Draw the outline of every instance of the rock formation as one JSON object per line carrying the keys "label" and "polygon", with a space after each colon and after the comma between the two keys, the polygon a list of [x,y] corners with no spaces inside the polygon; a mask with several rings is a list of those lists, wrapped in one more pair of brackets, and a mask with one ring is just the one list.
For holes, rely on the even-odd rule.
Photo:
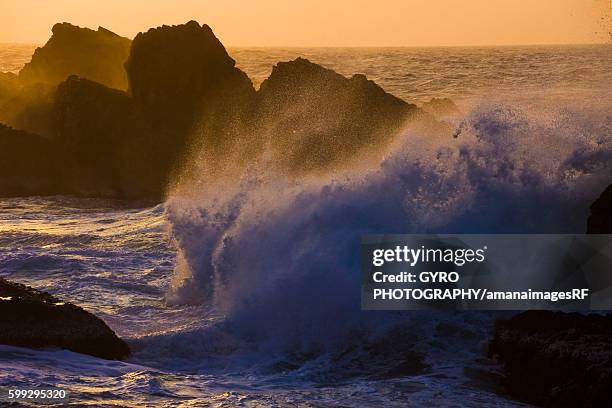
{"label": "rock formation", "polygon": [[45,83],[53,85],[57,85],[71,75],[77,75],[98,82],[107,86],[125,90],[127,86],[127,78],[123,66],[129,54],[130,40],[117,35],[101,27],[96,31],[86,28],[77,27],[67,23],[54,24],[52,31],[52,36],[44,46],[36,49],[30,62],[25,65],[19,73],[19,79],[25,83]]}
{"label": "rock formation", "polygon": [[326,69],[303,58],[298,58],[294,61],[277,63],[270,76],[263,82],[258,93],[259,110],[257,114],[260,130],[278,152],[278,163],[294,172],[309,172],[327,168],[347,161],[363,148],[372,147],[382,148],[399,131],[407,120],[417,115],[420,111],[417,107],[391,95],[363,75],[355,75],[349,79],[331,70]]}
{"label": "rock formation", "polygon": [[612,316],[590,315],[544,311],[528,311],[515,316],[510,319],[496,322],[494,337],[490,344],[489,354],[496,357],[503,363],[506,374],[505,386],[511,394],[523,401],[547,407],[607,407],[612,399]]}
{"label": "rock formation", "polygon": [[71,169],[65,176],[69,183],[73,194],[95,196],[107,196],[125,198],[161,198],[164,189],[157,182],[150,180],[152,163],[147,160],[147,145],[141,132],[133,122],[133,101],[125,92],[110,88],[89,80],[72,76],[58,86],[54,104],[56,123],[56,143],[65,156],[64,166]]}
{"label": "rock formation", "polygon": [[126,66],[129,82],[129,92],[133,98],[139,120],[151,138],[152,159],[164,175],[178,170],[187,160],[187,152],[204,152],[209,160],[226,155],[246,133],[241,130],[247,124],[255,92],[252,83],[245,73],[235,67],[235,61],[227,54],[226,50],[207,25],[200,26],[197,22],[191,21],[183,25],[158,27],[137,35],[134,39]]}
{"label": "rock formation", "polygon": [[66,303],[51,295],[20,284],[10,282],[0,278],[0,344],[4,344],[22,347],[37,348],[63,348],[76,352],[107,359],[121,359],[127,357],[130,351],[126,343],[118,337],[103,321],[81,308],[70,303]]}
{"label": "rock formation", "polygon": [[[54,26],[52,39],[36,52],[31,62],[24,67],[17,78],[13,75],[0,75],[0,121],[43,137],[28,136],[21,140],[44,141],[62,164],[57,183],[58,189],[14,186],[0,194],[15,192],[45,194],[50,191],[79,195],[161,199],[174,180],[202,174],[202,166],[215,177],[233,171],[239,171],[270,145],[274,164],[287,173],[301,175],[321,171],[333,171],[362,157],[362,153],[381,153],[406,121],[418,117],[429,119],[428,129],[435,126],[432,116],[387,93],[363,75],[355,75],[350,79],[303,59],[278,64],[257,93],[247,75],[240,70],[208,26],[192,21],[182,25],[158,27],[137,35],[133,42],[102,29],[95,31],[76,27],[65,23]],[[20,146],[4,154],[25,154],[27,148]],[[127,92],[112,88],[125,88],[124,75],[127,79]],[[126,57],[125,72],[118,68]]]}
{"label": "rock formation", "polygon": [[4,125],[0,124],[0,196],[20,196],[57,194],[61,189],[59,182],[58,160],[59,152],[56,146],[49,139],[22,131],[18,131]]}
{"label": "rock formation", "polygon": [[590,207],[590,214],[587,223],[587,233],[600,234],[612,234],[612,185],[610,185]]}

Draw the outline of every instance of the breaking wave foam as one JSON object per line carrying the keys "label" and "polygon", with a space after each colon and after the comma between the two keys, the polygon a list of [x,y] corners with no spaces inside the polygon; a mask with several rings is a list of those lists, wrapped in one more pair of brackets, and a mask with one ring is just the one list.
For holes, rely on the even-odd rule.
{"label": "breaking wave foam", "polygon": [[288,180],[274,174],[252,171],[234,184],[217,189],[210,186],[187,197],[174,196],[165,204],[172,235],[178,249],[174,283],[167,297],[169,303],[208,303],[224,317],[216,328],[261,351],[320,355],[331,350],[344,350],[357,341],[378,336],[403,326],[418,334],[429,317],[407,313],[369,313],[360,311],[359,236],[365,233],[582,233],[585,229],[589,205],[612,180],[612,120],[609,98],[591,98],[589,104],[554,103],[549,100],[522,102],[489,101],[476,103],[456,124],[456,136],[441,140],[422,132],[408,129],[397,137],[392,151],[375,167],[312,180]]}

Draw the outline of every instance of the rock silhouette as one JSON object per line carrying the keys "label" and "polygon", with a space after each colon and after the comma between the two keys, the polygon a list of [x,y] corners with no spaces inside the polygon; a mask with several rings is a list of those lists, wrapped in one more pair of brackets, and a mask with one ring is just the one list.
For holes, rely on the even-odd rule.
{"label": "rock silhouette", "polygon": [[77,27],[68,23],[58,23],[53,26],[51,38],[44,46],[36,49],[30,62],[25,65],[19,73],[19,79],[24,83],[44,83],[52,85],[57,85],[71,75],[77,75],[100,83],[107,86],[125,90],[127,86],[127,79],[123,65],[128,58],[131,41],[101,27],[96,31],[86,28]]}
{"label": "rock silhouette", "polygon": [[610,185],[590,207],[590,214],[587,223],[587,233],[600,234],[612,234],[612,185]]}
{"label": "rock silhouette", "polygon": [[[182,179],[191,180],[204,172],[218,175],[242,169],[265,149],[271,147],[272,163],[287,174],[304,175],[314,172],[334,170],[359,158],[362,152],[381,152],[407,121],[423,117],[433,125],[433,118],[415,106],[395,97],[361,75],[348,78],[301,58],[275,66],[271,75],[256,92],[247,75],[240,70],[209,27],[192,21],[182,25],[157,27],[139,34],[132,42],[101,28],[97,31],[76,27],[66,23],[55,25],[49,43],[39,49],[18,76],[0,75],[0,121],[41,136],[28,135],[19,143],[12,140],[5,155],[29,160],[28,143],[33,142],[34,155],[44,142],[61,170],[47,173],[58,176],[54,186],[44,188],[40,182],[25,186],[31,176],[24,176],[20,183],[17,174],[0,194],[9,195],[56,193],[124,198],[163,199],[166,192]],[[35,172],[36,166],[31,166],[24,174]]]}
{"label": "rock silhouette", "polygon": [[7,126],[0,124],[0,196],[19,196],[56,194],[62,190],[59,184],[58,160],[59,154],[57,146],[49,140],[40,136],[22,131],[15,130]]}
{"label": "rock silhouette", "polygon": [[20,284],[10,282],[0,278],[0,344],[4,344],[22,347],[37,348],[61,348],[106,359],[122,359],[128,356],[130,351],[126,343],[122,340],[100,319],[79,307],[62,301],[51,295]]}
{"label": "rock silhouette", "polygon": [[188,152],[203,151],[209,160],[225,155],[243,134],[242,129],[247,124],[255,93],[252,83],[246,74],[235,67],[235,63],[209,27],[191,21],[183,25],[158,27],[137,35],[133,41],[129,58],[125,65],[129,81],[129,91],[134,101],[138,119],[146,133],[150,135],[151,158],[159,168],[160,176],[178,172],[188,160]]}
{"label": "rock silhouette", "polygon": [[56,143],[64,156],[64,167],[72,170],[63,176],[68,183],[72,194],[129,198],[159,198],[163,192],[158,180],[152,180],[148,170],[152,163],[147,160],[147,146],[140,131],[133,122],[133,101],[126,93],[83,78],[72,76],[58,86],[54,103],[54,112],[56,120]]}
{"label": "rock silhouette", "polygon": [[36,49],[30,62],[25,65],[18,74],[0,73],[0,121],[16,128],[50,137],[55,134],[53,104],[56,86],[71,75],[78,75],[111,87],[127,90],[127,77],[123,66],[128,56],[131,41],[100,27],[97,31],[74,26],[68,23],[54,24],[52,36],[44,46]]}
{"label": "rock silhouette", "polygon": [[420,111],[417,107],[391,95],[363,75],[356,75],[349,78],[301,58],[292,61],[278,63],[273,69],[269,78],[263,81],[258,92],[258,116],[260,130],[278,152],[278,161],[286,168],[294,172],[307,172],[319,169],[324,169],[343,163],[364,147],[383,146],[398,132],[407,120],[415,117]]}

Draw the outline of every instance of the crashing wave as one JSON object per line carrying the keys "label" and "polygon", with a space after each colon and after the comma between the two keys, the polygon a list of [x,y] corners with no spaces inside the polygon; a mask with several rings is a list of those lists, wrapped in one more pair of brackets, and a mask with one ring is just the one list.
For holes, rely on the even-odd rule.
{"label": "crashing wave", "polygon": [[179,253],[173,286],[166,297],[169,303],[210,303],[224,318],[216,328],[260,350],[306,355],[345,350],[355,344],[413,324],[417,318],[410,314],[361,312],[360,307],[359,241],[363,233],[583,233],[589,204],[612,178],[612,158],[609,103],[600,101],[581,106],[567,104],[522,106],[511,103],[487,102],[477,103],[458,125],[463,129],[458,139],[431,137],[422,128],[408,129],[395,138],[393,150],[377,166],[306,179],[286,178],[264,167],[252,169],[232,185],[217,189],[214,183],[195,183],[196,188],[189,195],[172,197],[165,206],[172,234]]}

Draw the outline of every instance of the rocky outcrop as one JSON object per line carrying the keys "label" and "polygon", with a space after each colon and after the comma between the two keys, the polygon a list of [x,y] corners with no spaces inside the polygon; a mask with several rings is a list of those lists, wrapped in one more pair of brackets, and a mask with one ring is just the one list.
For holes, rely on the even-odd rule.
{"label": "rocky outcrop", "polygon": [[579,408],[607,406],[612,399],[612,316],[592,315],[544,311],[528,311],[515,316],[510,319],[496,322],[494,336],[489,347],[489,354],[497,358],[503,363],[506,374],[505,383],[508,391],[514,396],[523,401],[547,407],[566,407]]}
{"label": "rocky outcrop", "polygon": [[64,175],[73,194],[92,196],[106,196],[124,198],[142,198],[161,199],[163,192],[163,188],[158,179],[153,178],[153,163],[147,160],[148,148],[145,137],[133,121],[133,101],[125,92],[106,87],[98,83],[74,76],[72,76],[58,86],[54,106],[56,122],[56,143],[65,156],[64,166],[70,170]]}
{"label": "rocky outcrop", "polygon": [[255,93],[252,83],[245,73],[235,67],[235,61],[227,54],[226,50],[207,25],[200,26],[197,22],[191,21],[183,25],[158,27],[137,35],[134,39],[126,66],[129,82],[129,91],[134,100],[138,118],[151,139],[152,159],[164,174],[169,174],[190,160],[185,156],[190,152],[203,152],[209,160],[225,156],[247,134],[241,130],[247,125]]}
{"label": "rocky outcrop", "polygon": [[37,348],[61,348],[106,359],[122,359],[128,356],[130,350],[126,343],[122,340],[100,319],[79,307],[62,301],[51,295],[20,284],[10,282],[0,278],[0,344],[4,344],[22,347]]}
{"label": "rocky outcrop", "polygon": [[49,137],[55,134],[53,110],[53,102],[56,86],[71,75],[78,75],[114,88],[127,89],[127,77],[123,66],[128,56],[131,41],[100,27],[97,31],[71,25],[67,23],[53,25],[52,36],[44,46],[36,49],[30,62],[21,69],[18,76],[4,73],[0,74],[0,121],[13,127]]}
{"label": "rocky outcrop", "polygon": [[127,89],[127,77],[123,66],[129,54],[130,40],[115,34],[101,27],[96,31],[86,28],[77,27],[68,23],[60,23],[53,26],[51,39],[42,47],[36,49],[30,62],[25,65],[19,73],[19,79],[25,83],[42,83],[57,85],[71,75],[77,75],[100,83],[113,88]]}
{"label": "rocky outcrop", "polygon": [[364,148],[383,148],[402,127],[407,120],[416,116],[421,112],[417,107],[391,95],[363,75],[358,75],[348,78],[302,58],[293,61],[277,63],[270,76],[261,85],[258,94],[258,118],[260,131],[279,154],[276,161],[293,172],[309,172],[324,169],[346,162]]}
{"label": "rocky outcrop", "polygon": [[[418,117],[428,119],[428,131],[435,127],[433,116],[389,94],[362,74],[348,78],[303,59],[278,64],[257,93],[247,75],[240,70],[208,26],[192,21],[182,25],[158,27],[137,35],[131,44],[126,64],[127,92],[111,88],[126,86],[118,83],[117,62],[124,59],[129,41],[103,29],[96,31],[78,28],[66,23],[54,26],[53,36],[45,46],[37,50],[32,60],[20,73],[18,84],[14,76],[1,77],[0,85],[6,82],[6,95],[15,92],[0,109],[0,121],[42,136],[59,155],[62,165],[57,182],[62,184],[56,191],[81,195],[129,198],[161,199],[174,180],[198,180],[203,172],[214,177],[240,171],[270,145],[271,161],[287,174],[302,175],[320,171],[334,171],[350,162],[360,162],[366,153],[377,159],[406,121]],[[47,190],[23,187],[23,191],[45,194]]]}
{"label": "rocky outcrop", "polygon": [[46,138],[33,134],[16,130],[0,123],[0,196],[20,196],[56,194],[61,191],[62,186],[58,184],[60,179],[58,169],[60,155],[56,145]]}
{"label": "rocky outcrop", "polygon": [[598,234],[612,234],[612,185],[610,185],[590,207],[590,214],[587,223],[587,233]]}

